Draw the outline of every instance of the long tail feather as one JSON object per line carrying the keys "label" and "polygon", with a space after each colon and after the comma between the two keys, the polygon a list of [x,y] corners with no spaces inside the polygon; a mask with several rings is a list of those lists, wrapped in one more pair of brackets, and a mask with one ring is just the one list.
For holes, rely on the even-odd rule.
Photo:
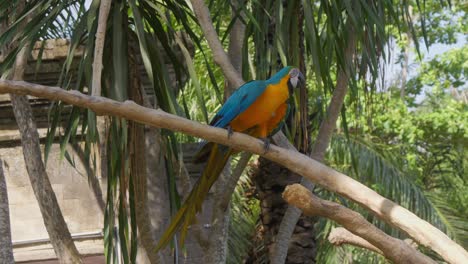
{"label": "long tail feather", "polygon": [[157,251],[166,246],[171,240],[175,234],[180,228],[180,238],[179,243],[183,246],[189,226],[194,222],[197,213],[202,210],[202,205],[211,187],[219,176],[233,151],[232,149],[216,144],[211,144],[212,148],[209,154],[209,158],[201,177],[197,181],[189,195],[182,206],[173,218],[170,225],[161,237],[156,248]]}

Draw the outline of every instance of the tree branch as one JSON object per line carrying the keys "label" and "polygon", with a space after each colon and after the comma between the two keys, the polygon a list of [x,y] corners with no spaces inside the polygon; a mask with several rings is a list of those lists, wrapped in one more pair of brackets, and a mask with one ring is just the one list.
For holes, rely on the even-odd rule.
{"label": "tree branch", "polygon": [[93,64],[92,89],[92,96],[101,96],[101,75],[103,66],[102,61],[103,53],[103,49],[105,41],[105,36],[107,25],[107,20],[111,5],[111,0],[101,0],[100,5],[99,12],[98,25],[95,37],[95,43]]}
{"label": "tree branch", "polygon": [[[242,55],[241,57],[244,42],[246,25],[244,24],[243,19],[245,15],[241,10],[241,6],[245,4],[245,0],[231,0],[231,7],[232,19],[235,20],[231,29],[229,39],[228,55],[230,63],[232,64],[239,76],[242,72]],[[240,86],[235,83],[229,82],[228,89],[225,89],[225,98],[228,98],[237,87]]]}
{"label": "tree branch", "polygon": [[112,115],[145,124],[187,134],[232,147],[236,149],[248,151],[262,156],[280,164],[327,189],[350,199],[368,209],[381,219],[405,232],[419,243],[432,249],[438,253],[447,261],[451,263],[465,263],[468,258],[468,253],[459,245],[454,242],[445,234],[427,222],[419,218],[408,210],[381,196],[373,190],[351,178],[324,165],[300,153],[272,145],[269,151],[265,153],[263,141],[254,138],[241,133],[235,133],[228,139],[226,129],[217,128],[191,121],[184,118],[166,113],[159,109],[151,109],[140,106],[131,101],[119,102],[107,98],[87,96],[77,91],[67,91],[57,87],[52,87],[22,82],[0,80],[0,93],[27,94],[51,100],[59,100],[63,102],[90,109],[101,115]]}
{"label": "tree branch", "polygon": [[[366,240],[352,233],[346,229],[342,227],[338,227],[332,229],[328,237],[329,242],[335,246],[339,246],[345,243],[348,244],[368,249],[381,255],[383,255],[382,251],[370,243]],[[403,241],[411,247],[417,249],[417,244],[410,239],[404,239]]]}
{"label": "tree branch", "polygon": [[346,229],[342,227],[338,227],[332,229],[328,237],[329,242],[334,245],[336,246],[340,246],[343,244],[348,244],[359,247],[364,248],[379,254],[383,256],[383,251],[378,248],[370,243],[366,240],[356,235],[355,235]]}
{"label": "tree branch", "polygon": [[229,204],[232,195],[235,190],[235,188],[240,177],[247,166],[252,154],[247,152],[245,152],[240,155],[240,158],[236,166],[232,172],[229,178],[228,178],[220,191],[221,192],[216,203],[215,208],[219,208],[221,211],[225,211]]}
{"label": "tree branch", "polygon": [[415,264],[422,263],[437,263],[420,252],[411,247],[401,240],[389,236],[366,220],[363,216],[358,213],[339,204],[328,201],[322,200],[315,196],[308,190],[300,184],[294,184],[287,186],[283,194],[283,198],[289,203],[301,209],[307,216],[320,216],[328,218],[343,226],[356,235],[364,238],[366,242],[378,248],[383,254],[387,258],[395,263],[410,263]]}
{"label": "tree branch", "polygon": [[228,57],[221,43],[214,27],[210,16],[209,11],[203,0],[191,0],[193,10],[202,29],[209,46],[213,52],[213,56],[215,63],[219,65],[224,75],[233,86],[237,87],[241,86],[244,82],[241,76],[234,67]]}

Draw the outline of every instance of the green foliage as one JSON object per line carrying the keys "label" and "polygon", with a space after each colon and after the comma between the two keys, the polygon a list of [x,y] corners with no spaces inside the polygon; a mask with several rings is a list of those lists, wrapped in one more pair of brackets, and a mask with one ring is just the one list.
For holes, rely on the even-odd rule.
{"label": "green foliage", "polygon": [[242,263],[252,249],[256,229],[260,213],[260,208],[259,201],[252,197],[253,186],[249,178],[246,174],[243,174],[240,179],[232,196],[230,212],[229,230],[228,249],[227,263],[237,264],[238,263]]}
{"label": "green foliage", "polygon": [[468,45],[465,45],[459,48],[454,48],[446,52],[436,56],[435,58],[429,61],[421,63],[417,75],[408,82],[408,87],[407,92],[412,97],[410,102],[414,105],[415,96],[419,95],[425,89],[427,94],[436,101],[438,97],[444,98],[446,93],[451,93],[455,96],[461,97],[461,99],[467,102],[466,94],[468,87],[466,74],[468,73]]}

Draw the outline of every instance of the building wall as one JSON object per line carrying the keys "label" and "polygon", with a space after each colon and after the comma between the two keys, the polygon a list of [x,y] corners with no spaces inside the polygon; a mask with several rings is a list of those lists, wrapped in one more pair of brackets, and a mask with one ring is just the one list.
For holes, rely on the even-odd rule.
{"label": "building wall", "polygon": [[[94,254],[103,252],[102,242],[99,234],[102,230],[103,224],[103,213],[89,184],[85,169],[77,157],[75,157],[75,168],[66,159],[60,160],[59,155],[59,147],[56,143],[52,148],[47,166],[47,171],[61,210],[71,234],[79,238],[78,249],[82,254]],[[5,162],[4,168],[8,191],[12,237],[14,246],[15,260],[20,261],[34,259],[54,258],[55,255],[48,241],[48,235],[44,225],[38,204],[33,192],[25,166],[21,145],[0,148],[0,156]],[[81,239],[86,233],[93,238]]]}

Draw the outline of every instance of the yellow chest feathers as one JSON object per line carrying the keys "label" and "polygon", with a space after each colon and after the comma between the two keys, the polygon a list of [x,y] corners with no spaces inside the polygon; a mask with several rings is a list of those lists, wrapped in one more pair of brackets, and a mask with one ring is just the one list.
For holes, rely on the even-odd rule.
{"label": "yellow chest feathers", "polygon": [[263,124],[267,122],[272,118],[275,118],[276,112],[277,114],[277,109],[287,101],[289,97],[289,91],[287,83],[288,78],[283,78],[280,82],[276,84],[272,84],[268,85],[263,94],[259,96],[255,102],[246,110],[231,122],[231,127],[236,131],[243,131],[252,127]]}

